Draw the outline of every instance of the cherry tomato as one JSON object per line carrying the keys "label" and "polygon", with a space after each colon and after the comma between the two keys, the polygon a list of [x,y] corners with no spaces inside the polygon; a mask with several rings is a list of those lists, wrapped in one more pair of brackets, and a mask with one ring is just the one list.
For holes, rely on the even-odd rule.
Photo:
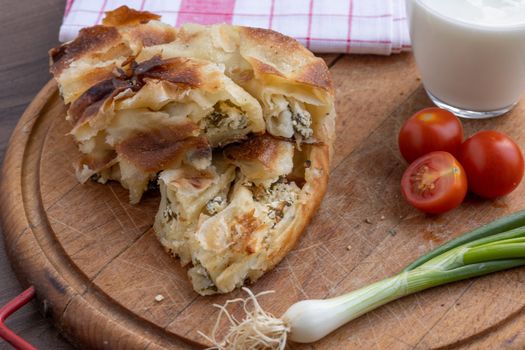
{"label": "cherry tomato", "polygon": [[402,193],[408,203],[416,208],[428,213],[442,213],[450,210],[460,205],[466,195],[467,189],[467,179],[464,169],[454,156],[447,152],[439,151],[429,153],[419,158],[409,165],[402,178],[401,183]]}
{"label": "cherry tomato", "polygon": [[405,122],[400,131],[398,139],[399,147],[401,153],[406,160],[410,163],[416,159],[428,153],[435,151],[446,151],[456,156],[463,139],[463,128],[461,123],[458,118],[448,111],[443,109],[433,107],[424,109],[416,113]]}
{"label": "cherry tomato", "polygon": [[468,178],[469,189],[474,193],[487,198],[494,198],[505,195],[513,191],[519,185],[524,173],[524,159],[521,151],[517,144],[505,134],[495,131],[488,130],[479,132],[474,135],[465,141],[460,148],[459,159],[465,170]]}

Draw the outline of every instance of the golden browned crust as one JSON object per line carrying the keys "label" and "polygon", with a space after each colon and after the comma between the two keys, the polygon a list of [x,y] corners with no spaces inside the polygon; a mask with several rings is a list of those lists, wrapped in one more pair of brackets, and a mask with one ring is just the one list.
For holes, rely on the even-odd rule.
{"label": "golden browned crust", "polygon": [[[251,64],[256,75],[265,75],[263,74],[276,75],[300,83],[323,89],[333,94],[333,85],[329,70],[324,60],[315,56],[307,49],[294,39],[277,32],[266,29],[246,27],[239,27],[242,36],[241,41],[246,40],[247,44],[257,49],[246,49],[246,54],[250,57],[245,57]],[[286,66],[293,67],[288,73],[279,67],[279,63],[285,63]],[[264,47],[264,52],[262,55],[256,54],[256,50]],[[266,62],[263,62],[260,56],[264,56]]]}
{"label": "golden browned crust", "polygon": [[134,25],[146,23],[151,20],[159,20],[160,16],[150,12],[144,11],[138,11],[130,8],[124,5],[117,8],[111,11],[106,12],[105,17],[102,22],[104,25],[111,26],[115,26]]}
{"label": "golden browned crust", "polygon": [[241,30],[246,37],[251,40],[264,47],[275,55],[284,55],[287,53],[295,53],[299,52],[304,55],[313,57],[313,54],[298,42],[294,39],[290,37],[269,29],[240,26]]}
{"label": "golden browned crust", "polygon": [[232,248],[234,250],[238,252],[246,252],[247,254],[251,254],[255,253],[256,249],[256,239],[253,234],[265,224],[259,219],[254,216],[255,210],[249,212],[244,214],[231,223],[232,231],[237,232],[239,236],[236,243]]}
{"label": "golden browned crust", "polygon": [[80,97],[71,104],[68,113],[72,122],[75,127],[86,122],[96,114],[105,101],[113,97],[122,91],[128,88],[133,88],[134,86],[131,81],[114,78],[104,80],[96,84],[83,93]]}
{"label": "golden browned crust", "polygon": [[205,137],[196,137],[192,136],[194,131],[199,128],[197,125],[189,123],[175,127],[165,127],[161,129],[154,129],[142,132],[138,132],[116,145],[116,150],[119,156],[123,157],[135,165],[136,167],[145,172],[152,173],[167,169],[172,165],[180,162],[188,151],[192,151],[197,149],[203,152],[211,153],[211,149]]}
{"label": "golden browned crust", "polygon": [[249,161],[256,160],[269,167],[273,161],[278,155],[280,143],[283,139],[278,139],[268,134],[265,134],[252,137],[240,144],[233,144],[224,149],[224,154],[227,159],[239,161]]}
{"label": "golden browned crust", "polygon": [[85,54],[106,48],[120,45],[122,39],[117,29],[113,27],[98,25],[95,26],[81,29],[76,39],[59,47],[51,49],[49,52],[51,63],[50,71],[55,76],[59,76],[64,69],[68,67],[71,62],[80,58]]}
{"label": "golden browned crust", "polygon": [[320,58],[316,57],[307,64],[302,66],[294,76],[293,78],[296,82],[306,84],[317,87],[321,88],[328,91],[333,94],[333,84],[330,72],[324,60]]}
{"label": "golden browned crust", "polygon": [[284,74],[281,73],[281,72],[271,65],[265,63],[253,57],[248,57],[245,59],[249,62],[253,69],[253,72],[259,76],[262,75],[266,74],[278,76],[284,78],[286,78]]}
{"label": "golden browned crust", "polygon": [[168,43],[173,41],[176,37],[176,33],[174,29],[166,28],[158,28],[146,26],[139,26],[141,27],[132,28],[129,33],[130,36],[141,41],[142,42],[142,46],[147,47]]}
{"label": "golden browned crust", "polygon": [[[75,127],[86,122],[95,115],[105,101],[114,97],[119,93],[127,89],[136,92],[143,86],[148,79],[161,80],[169,82],[181,88],[193,88],[200,87],[204,82],[199,71],[203,67],[204,63],[184,58],[175,58],[164,60],[157,56],[151,59],[138,64],[133,64],[129,74],[120,69],[114,73],[112,78],[101,81],[96,84],[87,90],[76,100],[71,105],[69,109],[69,115]],[[214,81],[208,76],[209,83]]]}
{"label": "golden browned crust", "polygon": [[[125,37],[141,44],[145,47],[167,43],[173,41],[175,37],[176,30],[167,26],[151,26],[143,25],[152,20],[159,20],[161,16],[148,12],[142,12],[131,9],[126,6],[122,6],[114,10],[107,12],[102,25],[97,25],[90,27],[81,29],[78,36],[72,41],[50,50],[49,53],[51,66],[50,71],[56,77],[60,76],[63,70],[69,67],[70,63],[81,58],[85,55],[94,55],[102,60],[120,56],[132,54],[130,47],[124,38],[118,27],[126,26],[127,33]],[[96,55],[96,52],[108,51],[106,54]]]}
{"label": "golden browned crust", "polygon": [[91,154],[87,154],[81,157],[77,163],[76,168],[81,168],[85,165],[94,172],[98,172],[106,168],[111,165],[117,156],[117,153],[113,150],[107,152],[103,155],[96,158]]}
{"label": "golden browned crust", "polygon": [[113,73],[114,65],[109,67],[96,67],[86,73],[86,74],[82,75],[82,83],[88,86],[93,86],[100,82],[111,78],[115,75]]}
{"label": "golden browned crust", "polygon": [[[205,64],[203,62],[186,58],[174,58],[163,60],[158,56],[156,56],[149,60],[142,62],[134,68],[134,73],[136,77],[142,81],[145,78],[161,80],[164,80],[177,85],[181,85],[186,88],[190,87],[195,88],[201,87],[204,83],[204,79],[201,77],[200,70]],[[210,79],[209,75],[206,79]]]}

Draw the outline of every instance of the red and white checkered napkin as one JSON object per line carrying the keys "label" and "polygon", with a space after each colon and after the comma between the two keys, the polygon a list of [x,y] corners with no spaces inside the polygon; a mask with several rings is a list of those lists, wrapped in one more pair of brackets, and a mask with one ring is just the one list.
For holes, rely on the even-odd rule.
{"label": "red and white checkered napkin", "polygon": [[106,11],[123,5],[152,12],[162,16],[161,20],[166,23],[177,26],[190,22],[205,24],[226,23],[272,29],[293,37],[315,52],[359,53],[381,54],[386,55],[410,50],[410,46],[405,9],[405,0],[127,0],[67,0],[63,24],[60,29],[60,40],[64,42],[73,39],[81,28],[100,23]]}

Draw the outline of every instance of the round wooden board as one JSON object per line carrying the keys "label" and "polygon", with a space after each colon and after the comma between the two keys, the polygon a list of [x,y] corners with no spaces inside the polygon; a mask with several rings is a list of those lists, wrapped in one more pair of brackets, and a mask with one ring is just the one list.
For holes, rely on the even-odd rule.
{"label": "round wooden board", "polygon": [[[65,109],[54,83],[50,82],[41,91],[22,117],[12,137],[3,168],[0,207],[7,248],[13,267],[24,284],[36,285],[38,298],[59,328],[80,348],[131,349],[164,349],[199,347],[207,344],[197,331],[210,332],[218,312],[212,305],[244,294],[238,291],[223,296],[203,297],[193,292],[184,269],[160,247],[151,228],[159,198],[155,193],[148,194],[139,205],[129,205],[126,191],[117,184],[77,184],[71,164],[79,154],[68,133],[70,126],[65,120]],[[405,166],[397,151],[396,135],[401,123],[417,109],[430,105],[418,80],[411,55],[394,57],[342,57],[331,67],[338,93],[338,139],[329,190],[320,210],[298,245],[279,265],[252,286],[254,291],[275,290],[275,294],[261,298],[262,307],[279,316],[295,301],[306,298],[323,298],[354,289],[397,272],[421,254],[465,231],[525,206],[525,184],[509,196],[494,202],[470,198],[458,210],[431,218],[412,209],[400,198],[399,181]],[[403,349],[447,347],[524,347],[525,268],[520,268],[431,290],[394,302],[354,321],[312,346],[316,349],[355,348]],[[510,115],[489,121],[469,121],[464,123],[467,135],[479,129],[494,128],[509,133],[525,149],[525,106],[522,102]],[[312,345],[291,344],[292,349],[311,349]],[[166,298],[158,303],[154,297],[160,294]]]}

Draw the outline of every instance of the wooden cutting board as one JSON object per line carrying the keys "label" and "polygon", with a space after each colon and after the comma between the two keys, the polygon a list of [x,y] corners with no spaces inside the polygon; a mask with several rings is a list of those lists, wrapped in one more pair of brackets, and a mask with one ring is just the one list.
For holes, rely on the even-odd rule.
{"label": "wooden cutting board", "polygon": [[[41,91],[22,117],[12,137],[3,168],[0,192],[0,210],[7,248],[13,267],[24,285],[35,284],[40,303],[62,331],[80,348],[139,349],[189,348],[207,345],[197,330],[209,333],[218,311],[211,305],[244,295],[238,291],[223,296],[203,297],[193,292],[184,269],[160,247],[151,228],[159,197],[156,193],[148,194],[139,205],[129,205],[126,191],[116,184],[77,183],[70,163],[79,155],[71,138],[65,135],[71,126],[64,120],[65,110],[54,83],[50,82]],[[404,120],[417,110],[431,105],[422,88],[411,54],[389,57],[361,56],[327,56],[337,91],[337,140],[329,189],[321,208],[299,243],[281,263],[252,286],[254,291],[275,290],[275,294],[261,298],[262,307],[279,316],[294,302],[306,298],[323,298],[344,293],[395,273],[420,255],[465,231],[525,207],[525,185],[507,197],[491,202],[471,197],[458,209],[441,216],[427,216],[409,207],[400,196],[399,181],[406,166],[397,149],[397,133]],[[357,319],[314,345],[291,344],[292,349],[420,349],[446,347],[465,348],[525,348],[525,267],[477,279],[451,284],[399,300]],[[495,129],[508,133],[525,149],[525,103],[521,103],[508,115],[493,120],[464,122],[467,136],[480,129]],[[154,299],[159,294],[166,298],[159,302]]]}

